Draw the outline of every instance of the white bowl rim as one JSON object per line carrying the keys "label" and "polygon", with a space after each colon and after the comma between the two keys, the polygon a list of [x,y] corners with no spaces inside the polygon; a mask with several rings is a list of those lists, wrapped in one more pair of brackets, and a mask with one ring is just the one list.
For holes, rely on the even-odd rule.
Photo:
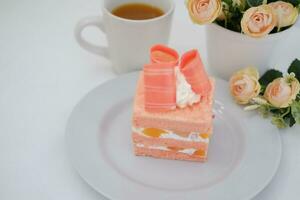
{"label": "white bowl rim", "polygon": [[[269,34],[267,36],[259,38],[254,38],[249,36],[242,33],[236,32],[226,28],[222,27],[222,26],[215,23],[212,23],[207,25],[210,26],[221,31],[225,31],[228,34],[233,34],[233,36],[242,40],[263,41],[261,40],[278,40],[290,33],[292,30],[293,32],[294,26],[295,24],[292,25],[292,26],[285,30],[280,32]],[[299,20],[300,22],[300,19],[298,19]],[[298,22],[294,22],[296,23]]]}

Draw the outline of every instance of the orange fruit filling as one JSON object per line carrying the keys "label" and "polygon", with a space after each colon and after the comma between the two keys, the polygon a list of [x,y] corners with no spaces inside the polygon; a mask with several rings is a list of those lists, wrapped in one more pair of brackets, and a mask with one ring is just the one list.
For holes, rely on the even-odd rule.
{"label": "orange fruit filling", "polygon": [[204,157],[206,154],[205,150],[200,149],[196,151],[195,151],[193,155],[201,157]]}
{"label": "orange fruit filling", "polygon": [[169,149],[173,151],[178,151],[183,150],[183,148],[173,147],[166,147]]}
{"label": "orange fruit filling", "polygon": [[207,133],[201,133],[203,134],[198,134],[204,139],[210,138],[208,137],[211,136]]}
{"label": "orange fruit filling", "polygon": [[158,138],[159,137],[164,133],[165,133],[165,131],[161,129],[153,128],[145,128],[143,132],[144,132],[145,135],[150,137],[154,137]]}

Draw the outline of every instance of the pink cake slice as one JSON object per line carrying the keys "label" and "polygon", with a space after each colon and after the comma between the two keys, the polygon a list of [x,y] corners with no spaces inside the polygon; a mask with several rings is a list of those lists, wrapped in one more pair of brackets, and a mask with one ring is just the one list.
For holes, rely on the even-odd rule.
{"label": "pink cake slice", "polygon": [[134,102],[133,117],[133,126],[138,127],[152,127],[163,129],[168,129],[181,134],[185,135],[191,132],[209,133],[212,126],[213,116],[212,112],[213,98],[214,86],[214,82],[211,78],[210,80],[212,87],[211,91],[207,95],[202,97],[200,102],[188,107],[181,109],[178,108],[174,110],[165,112],[149,112],[145,110],[144,103],[144,86],[143,75],[141,72],[140,78],[138,82],[136,94]]}
{"label": "pink cake slice", "polygon": [[173,110],[161,112],[150,112],[145,109],[144,103],[144,86],[143,73],[141,73],[137,88],[134,104],[132,126],[132,138],[134,146],[134,151],[136,155],[145,156],[150,156],[158,158],[198,161],[205,161],[207,156],[209,141],[212,131],[213,116],[212,109],[213,102],[214,82],[211,78],[210,81],[212,88],[207,96],[202,96],[200,102],[185,108],[177,108]]}

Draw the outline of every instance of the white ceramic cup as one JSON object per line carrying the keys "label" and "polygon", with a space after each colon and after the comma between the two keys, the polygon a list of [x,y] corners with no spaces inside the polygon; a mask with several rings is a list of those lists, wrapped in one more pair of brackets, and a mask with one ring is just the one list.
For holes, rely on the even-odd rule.
{"label": "white ceramic cup", "polygon": [[[106,0],[104,2],[102,16],[90,17],[85,18],[79,21],[75,28],[75,36],[80,46],[88,51],[107,58],[111,60],[113,69],[117,73],[123,73],[141,69],[143,65],[149,62],[149,50],[152,45],[160,43],[161,44],[168,44],[174,7],[173,0]],[[131,20],[118,17],[112,14],[111,12],[114,8],[127,3],[146,3],[158,7],[164,11],[164,15],[154,18],[146,20]],[[82,37],[82,31],[89,26],[94,26],[100,29],[106,35],[108,46],[98,46],[90,43]]]}
{"label": "white ceramic cup", "polygon": [[299,27],[300,20],[298,20],[297,24],[290,28],[286,30],[281,32],[268,35],[262,38],[252,38],[243,34],[231,31],[222,27],[218,25],[214,24],[207,25],[206,30],[208,65],[209,69],[215,74],[223,79],[228,80],[233,73],[240,69],[248,66],[252,66],[256,67],[261,75],[269,69],[275,66],[269,66],[270,61],[274,52],[278,45],[286,39],[292,31],[295,31],[297,25]]}

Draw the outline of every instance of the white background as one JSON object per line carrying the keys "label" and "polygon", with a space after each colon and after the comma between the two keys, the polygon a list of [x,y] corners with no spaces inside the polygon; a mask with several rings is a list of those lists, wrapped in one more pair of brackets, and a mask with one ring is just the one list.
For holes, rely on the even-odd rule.
{"label": "white background", "polygon": [[[86,16],[100,14],[101,1],[95,0],[0,0],[0,200],[7,200],[28,199],[33,200],[56,199],[85,200],[104,199],[84,182],[76,173],[69,162],[65,151],[64,140],[65,125],[69,115],[75,104],[90,90],[103,82],[116,76],[112,71],[108,61],[82,50],[77,44],[73,35],[74,26],[79,19]],[[254,199],[256,200],[289,200],[298,199],[300,195],[300,127],[282,131],[283,153],[282,161],[278,172],[270,185]],[[178,1],[174,21],[171,40],[172,46],[181,49],[198,48],[205,58],[205,41],[204,28],[193,25],[189,20],[182,0]],[[296,56],[300,57],[300,30],[286,39],[277,55],[272,61],[276,67],[283,68]],[[105,37],[92,27],[83,34],[90,40],[99,43],[105,43]]]}

